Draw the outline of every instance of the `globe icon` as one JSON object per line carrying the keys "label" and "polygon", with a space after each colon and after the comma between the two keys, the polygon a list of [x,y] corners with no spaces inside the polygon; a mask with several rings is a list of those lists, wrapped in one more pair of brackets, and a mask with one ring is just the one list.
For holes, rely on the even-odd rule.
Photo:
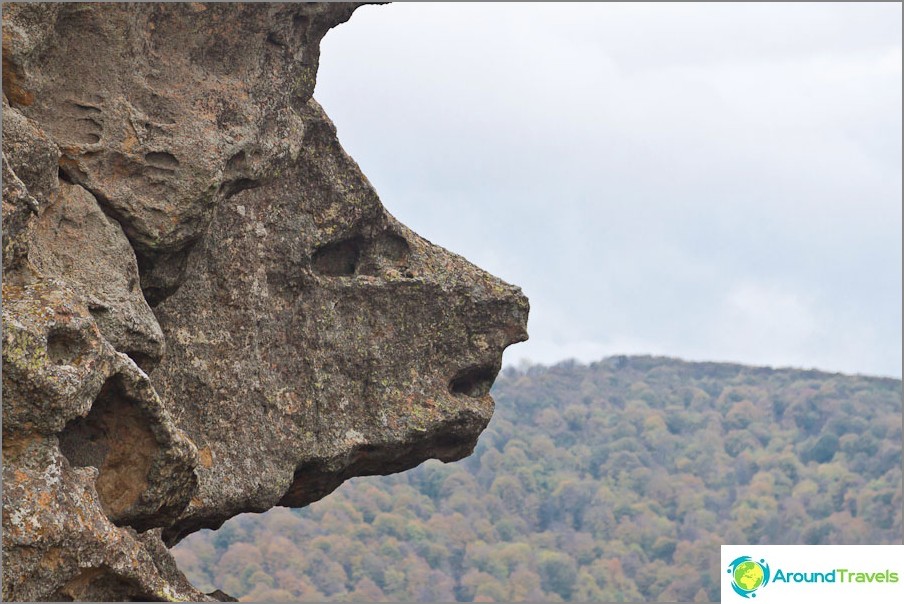
{"label": "globe icon", "polygon": [[735,568],[733,577],[736,584],[744,590],[749,592],[757,589],[764,582],[764,573],[762,567],[754,561],[750,560],[740,564]]}

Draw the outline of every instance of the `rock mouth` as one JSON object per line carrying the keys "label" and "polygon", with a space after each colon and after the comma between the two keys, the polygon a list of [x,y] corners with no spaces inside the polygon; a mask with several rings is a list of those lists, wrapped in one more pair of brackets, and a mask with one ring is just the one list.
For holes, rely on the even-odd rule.
{"label": "rock mouth", "polygon": [[499,371],[499,367],[483,366],[478,365],[459,371],[449,384],[449,390],[451,394],[467,396],[473,398],[479,398],[489,394],[491,388]]}
{"label": "rock mouth", "polygon": [[[307,460],[293,472],[291,481],[286,491],[274,505],[295,508],[304,507],[327,496],[348,479],[360,476],[387,475],[407,470],[430,458],[448,462],[457,461],[471,454],[476,446],[475,432],[484,429],[489,420],[489,416],[459,418],[456,422],[445,425],[428,434],[419,432],[412,434],[408,443],[362,444],[351,447],[340,455],[329,458],[316,458]],[[202,529],[218,529],[229,518],[219,514],[207,516],[195,513],[162,532],[164,541],[170,548],[193,532]],[[266,511],[272,505],[263,510],[248,509],[247,512]],[[489,400],[491,416],[492,410],[492,399],[485,397]]]}

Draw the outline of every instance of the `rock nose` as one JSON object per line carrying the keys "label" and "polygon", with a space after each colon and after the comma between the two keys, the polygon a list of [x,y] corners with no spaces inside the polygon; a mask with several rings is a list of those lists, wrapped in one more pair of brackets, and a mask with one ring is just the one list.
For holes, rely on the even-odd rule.
{"label": "rock nose", "polygon": [[488,393],[502,365],[502,354],[508,346],[528,340],[527,324],[529,311],[529,301],[520,288],[509,284],[485,272],[485,280],[477,284],[465,298],[465,303],[472,308],[463,318],[462,325],[468,335],[467,345],[457,352],[455,363],[463,366],[455,372],[449,383],[450,393],[477,397]]}

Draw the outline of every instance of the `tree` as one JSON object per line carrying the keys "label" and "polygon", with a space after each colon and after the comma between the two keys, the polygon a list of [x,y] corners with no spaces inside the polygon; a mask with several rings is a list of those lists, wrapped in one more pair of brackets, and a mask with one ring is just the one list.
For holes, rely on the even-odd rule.
{"label": "tree", "polygon": [[543,589],[561,596],[564,600],[568,600],[574,590],[577,577],[577,566],[574,560],[566,554],[552,551],[544,551],[539,554],[537,564],[538,571]]}

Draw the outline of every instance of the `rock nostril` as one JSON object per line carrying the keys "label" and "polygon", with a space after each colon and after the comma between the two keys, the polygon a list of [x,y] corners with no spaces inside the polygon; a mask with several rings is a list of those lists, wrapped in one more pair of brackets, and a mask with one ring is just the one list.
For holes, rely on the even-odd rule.
{"label": "rock nostril", "polygon": [[488,394],[495,380],[498,370],[487,366],[474,366],[461,371],[449,382],[449,389],[452,394],[468,396],[474,398],[478,398]]}

